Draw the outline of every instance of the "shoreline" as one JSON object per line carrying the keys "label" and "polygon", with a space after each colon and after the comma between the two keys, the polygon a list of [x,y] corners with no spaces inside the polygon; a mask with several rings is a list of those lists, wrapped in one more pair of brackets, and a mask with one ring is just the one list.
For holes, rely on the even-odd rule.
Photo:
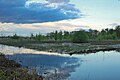
{"label": "shoreline", "polygon": [[[76,54],[85,54],[94,53],[102,51],[116,51],[120,52],[120,46],[114,45],[101,45],[103,46],[97,45],[83,45],[85,46],[76,45],[76,44],[72,46],[68,45],[64,45],[58,44],[60,45],[56,44],[47,44],[49,43],[45,44],[47,43],[43,43],[41,44],[30,44],[22,46],[21,47],[29,49],[31,49],[39,51],[52,52],[56,52],[60,54],[67,54],[71,55]],[[13,45],[7,45],[10,46],[15,46]],[[16,46],[14,47],[18,47],[20,46]],[[2,44],[5,45],[7,44]]]}
{"label": "shoreline", "polygon": [[40,76],[39,76],[34,72],[31,74],[29,73],[27,68],[22,68],[20,64],[16,63],[14,60],[10,60],[6,58],[4,54],[0,53],[0,80],[2,79],[3,80],[42,80],[44,79]]}
{"label": "shoreline", "polygon": [[61,41],[63,42],[57,41],[38,41],[30,39],[14,39],[4,38],[0,38],[0,44],[11,46],[20,47],[31,49],[41,51],[52,52],[56,52],[62,54],[71,54],[69,55],[76,54],[84,54],[95,53],[101,51],[110,51],[114,50],[116,51],[120,51],[120,40],[116,40],[100,41],[90,41],[87,43],[77,43],[67,42]]}
{"label": "shoreline", "polygon": [[[21,47],[35,50],[42,51],[53,52],[57,52],[61,54],[67,54],[71,55],[76,54],[86,54],[95,53],[101,51],[116,51],[120,52],[120,44],[108,45],[95,45],[88,43],[39,43],[35,44],[28,42],[25,44],[21,46],[19,44],[21,44],[21,43],[16,41],[16,42],[14,41],[11,43],[10,44],[6,42],[3,43],[3,45],[4,45],[8,44],[8,46],[10,46]],[[18,71],[18,74],[19,73],[21,74],[19,71],[25,72],[23,71],[25,71],[26,74],[23,76],[29,75],[29,76],[32,74],[28,74],[28,70],[20,67],[18,68],[13,68],[13,69],[9,68],[1,68],[2,72],[6,73],[2,70],[8,70],[8,72],[10,72],[9,70],[11,69],[12,71],[15,70],[14,74],[15,73]],[[43,76],[41,77],[37,75],[38,76],[34,75],[34,78],[41,78],[36,80],[44,80],[42,79],[43,77]],[[50,76],[51,78],[53,74],[51,74]],[[60,76],[63,74],[57,74]],[[24,80],[28,80],[30,79],[26,79]],[[14,44],[17,43],[18,43],[18,44]],[[1,74],[1,70],[0,72]]]}

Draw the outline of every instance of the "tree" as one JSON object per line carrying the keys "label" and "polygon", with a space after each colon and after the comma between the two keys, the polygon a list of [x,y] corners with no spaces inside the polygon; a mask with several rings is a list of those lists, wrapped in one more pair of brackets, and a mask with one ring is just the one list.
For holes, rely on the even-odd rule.
{"label": "tree", "polygon": [[102,35],[106,34],[106,32],[103,28],[101,32]]}
{"label": "tree", "polygon": [[77,31],[73,32],[72,42],[78,43],[81,42],[87,42],[88,40],[88,36],[86,32],[84,31]]}
{"label": "tree", "polygon": [[115,31],[114,29],[109,29],[109,34],[113,34]]}
{"label": "tree", "polygon": [[52,33],[48,33],[47,35],[51,41],[52,40],[54,39],[54,32],[50,32]]}
{"label": "tree", "polygon": [[120,39],[120,26],[116,26],[115,30],[118,38]]}
{"label": "tree", "polygon": [[40,41],[44,40],[44,36],[40,34],[36,34],[35,39]]}
{"label": "tree", "polygon": [[64,31],[64,35],[63,35],[65,40],[68,40],[70,37],[70,33],[68,31]]}
{"label": "tree", "polygon": [[96,39],[96,38],[98,35],[99,31],[90,29],[89,30],[87,33],[89,37],[89,39],[92,39],[90,40]]}
{"label": "tree", "polygon": [[19,39],[19,35],[18,37],[16,33],[12,36],[12,39]]}
{"label": "tree", "polygon": [[30,38],[34,38],[34,36],[32,32]]}
{"label": "tree", "polygon": [[63,34],[61,30],[58,34],[59,41],[60,39],[61,41],[63,37],[62,34]]}
{"label": "tree", "polygon": [[109,31],[108,27],[107,29],[106,27],[105,32],[108,33]]}
{"label": "tree", "polygon": [[58,39],[58,31],[55,31],[54,38],[55,41],[59,40]]}

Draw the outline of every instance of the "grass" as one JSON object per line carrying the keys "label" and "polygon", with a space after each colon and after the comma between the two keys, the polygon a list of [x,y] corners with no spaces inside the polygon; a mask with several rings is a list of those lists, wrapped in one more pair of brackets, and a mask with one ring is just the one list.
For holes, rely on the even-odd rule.
{"label": "grass", "polygon": [[[90,49],[92,54],[92,49],[95,53],[96,48],[98,52],[99,51],[98,49],[102,50],[103,49],[107,49],[105,50],[110,49],[115,47],[110,45],[119,44],[120,44],[120,43],[119,39],[118,41],[91,41],[88,43],[78,43],[66,42],[62,41],[64,42],[56,41],[58,42],[54,41],[39,41],[34,39],[26,38],[13,39],[11,38],[0,38],[0,44],[8,45],[12,46],[23,47],[30,49],[33,49],[41,51],[55,52],[68,54],[72,52],[75,54],[76,52],[80,54],[82,54],[78,52],[83,52],[84,54],[84,50],[86,53],[88,49],[90,52]],[[118,47],[119,48],[120,50],[120,47]]]}
{"label": "grass", "polygon": [[42,80],[44,79],[40,76],[39,76],[33,71],[34,72],[30,74],[27,72],[29,72],[27,68],[21,68],[21,65],[12,60],[10,60],[6,59],[5,55],[4,55],[0,53],[0,80]]}

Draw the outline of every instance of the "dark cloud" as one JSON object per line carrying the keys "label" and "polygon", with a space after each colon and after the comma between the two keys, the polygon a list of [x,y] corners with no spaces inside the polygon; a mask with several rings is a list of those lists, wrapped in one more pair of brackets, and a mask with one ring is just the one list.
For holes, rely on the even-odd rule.
{"label": "dark cloud", "polygon": [[25,4],[26,0],[0,0],[0,8],[8,8],[8,9],[13,7],[17,7],[24,6],[24,2]]}
{"label": "dark cloud", "polygon": [[71,19],[75,19],[80,17],[80,11],[77,9],[76,9],[74,4],[70,4],[69,1],[70,0],[46,0],[46,3],[42,3],[38,0],[27,0],[29,1],[23,0],[0,0],[0,22],[4,22],[11,23],[9,22],[18,23],[33,23],[50,22],[64,20]]}

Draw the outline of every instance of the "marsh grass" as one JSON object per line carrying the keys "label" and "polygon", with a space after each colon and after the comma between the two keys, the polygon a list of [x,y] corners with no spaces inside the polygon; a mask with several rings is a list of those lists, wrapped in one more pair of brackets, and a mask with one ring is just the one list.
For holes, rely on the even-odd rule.
{"label": "marsh grass", "polygon": [[[60,53],[63,54],[68,54],[70,53],[77,54],[75,53],[79,54],[90,53],[102,50],[104,51],[105,50],[118,50],[118,48],[120,49],[120,47],[115,48],[117,49],[114,49],[115,47],[110,45],[119,44],[120,44],[120,41],[119,40],[115,41],[116,40],[112,41],[114,40],[110,41],[112,40],[108,41],[90,41],[87,43],[74,43],[67,41],[69,42],[65,41],[41,41],[29,38],[25,37],[27,38],[11,39],[13,38],[0,38],[0,44],[9,45],[11,46],[22,47],[30,49],[33,49],[41,51],[54,52]],[[111,49],[112,47],[113,49]]]}
{"label": "marsh grass", "polygon": [[26,68],[21,68],[21,65],[12,60],[10,60],[6,59],[5,54],[4,56],[1,52],[0,54],[0,80],[42,80],[44,79],[40,76],[39,76],[35,73],[34,72],[31,74],[28,73],[28,69]]}

